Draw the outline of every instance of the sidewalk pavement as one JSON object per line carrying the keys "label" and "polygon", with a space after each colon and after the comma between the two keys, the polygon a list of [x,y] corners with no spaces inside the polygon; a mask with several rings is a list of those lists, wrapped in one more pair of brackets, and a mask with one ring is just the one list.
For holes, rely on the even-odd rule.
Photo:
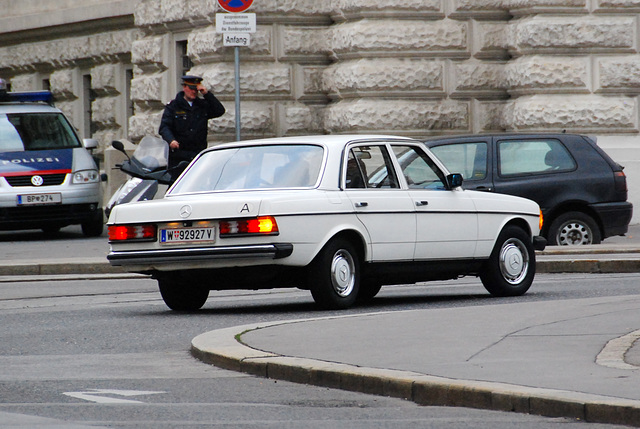
{"label": "sidewalk pavement", "polygon": [[[224,368],[276,379],[407,399],[423,405],[460,406],[526,413],[640,427],[640,296],[631,296],[489,305],[448,309],[431,309],[337,316],[291,321],[257,323],[208,332],[192,339],[192,352],[195,357]],[[584,272],[595,273],[640,272],[640,226],[633,226],[627,236],[608,239],[603,244],[575,249],[551,247],[537,255],[539,273]],[[82,257],[30,260],[5,260],[0,263],[0,276],[123,273],[118,267],[110,267],[105,258],[106,249],[95,252],[85,251]]]}

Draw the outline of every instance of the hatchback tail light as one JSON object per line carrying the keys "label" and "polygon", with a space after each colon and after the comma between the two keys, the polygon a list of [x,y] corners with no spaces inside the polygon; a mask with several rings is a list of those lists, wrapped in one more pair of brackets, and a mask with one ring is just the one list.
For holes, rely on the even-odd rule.
{"label": "hatchback tail light", "polygon": [[628,191],[627,186],[626,176],[624,172],[622,171],[615,171],[614,174],[614,178],[615,190],[618,192],[626,192]]}

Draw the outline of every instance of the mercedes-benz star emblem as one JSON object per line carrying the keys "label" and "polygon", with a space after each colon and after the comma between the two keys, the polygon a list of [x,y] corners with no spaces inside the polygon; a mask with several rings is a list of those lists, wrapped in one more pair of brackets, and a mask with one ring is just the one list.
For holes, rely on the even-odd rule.
{"label": "mercedes-benz star emblem", "polygon": [[187,218],[191,215],[192,211],[192,207],[189,205],[185,205],[181,207],[180,212],[180,217],[183,218]]}
{"label": "mercedes-benz star emblem", "polygon": [[35,186],[40,186],[42,185],[44,181],[42,177],[38,175],[34,175],[31,179],[31,183]]}

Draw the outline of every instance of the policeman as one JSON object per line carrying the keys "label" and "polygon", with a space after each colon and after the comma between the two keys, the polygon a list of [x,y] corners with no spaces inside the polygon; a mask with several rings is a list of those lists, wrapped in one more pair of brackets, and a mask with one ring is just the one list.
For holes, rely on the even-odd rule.
{"label": "policeman", "polygon": [[183,160],[189,162],[201,151],[207,147],[208,119],[222,116],[225,112],[225,108],[220,102],[202,83],[202,77],[185,74],[182,78],[182,91],[177,94],[175,99],[167,104],[163,113],[159,133],[170,146],[169,167],[173,167]]}

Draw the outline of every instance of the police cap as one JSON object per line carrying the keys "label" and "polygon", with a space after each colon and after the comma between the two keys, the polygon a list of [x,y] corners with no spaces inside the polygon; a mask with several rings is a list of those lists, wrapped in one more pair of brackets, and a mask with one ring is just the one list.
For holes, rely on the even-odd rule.
{"label": "police cap", "polygon": [[185,85],[195,87],[203,81],[203,78],[199,76],[191,75],[185,75],[183,76],[182,77],[182,84]]}

